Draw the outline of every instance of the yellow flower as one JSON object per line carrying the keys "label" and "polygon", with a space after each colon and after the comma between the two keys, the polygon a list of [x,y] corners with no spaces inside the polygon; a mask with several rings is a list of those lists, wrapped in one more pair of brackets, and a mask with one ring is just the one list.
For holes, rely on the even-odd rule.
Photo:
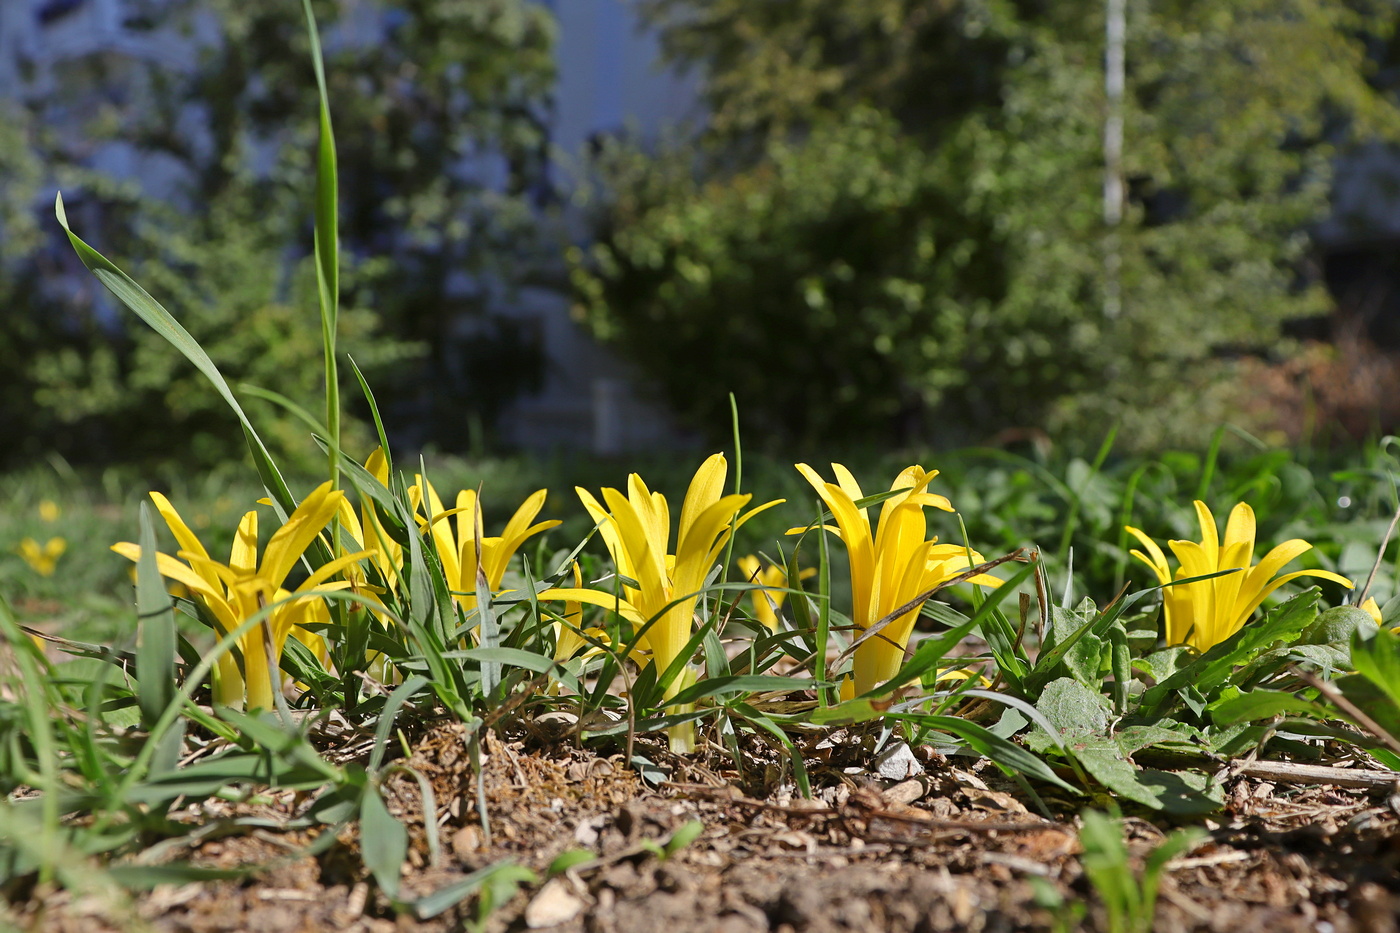
{"label": "yellow flower", "polygon": [[[556,620],[552,623],[556,638],[556,646],[554,652],[554,660],[561,662],[571,659],[582,649],[586,647],[585,657],[596,653],[600,650],[591,646],[584,634],[599,640],[606,639],[606,633],[600,629],[582,630],[583,604],[577,600],[565,600],[562,621]],[[582,572],[577,560],[571,565],[575,589],[582,588]]]}
{"label": "yellow flower", "polygon": [[1382,612],[1377,602],[1374,597],[1369,597],[1361,604],[1360,608],[1373,618],[1379,627],[1383,622]]}
{"label": "yellow flower", "polygon": [[52,537],[41,547],[33,537],[24,537],[18,546],[17,552],[26,563],[41,576],[48,577],[54,573],[58,559],[66,552],[67,541],[61,537]]}
{"label": "yellow flower", "polygon": [[[787,593],[782,591],[788,588],[788,578],[783,568],[772,564],[762,567],[760,559],[754,554],[737,559],[736,564],[746,582],[756,583],[766,588],[762,590],[754,590],[750,595],[754,618],[771,631],[777,631],[779,620],[778,613],[786,599]],[[806,579],[817,573],[813,567],[800,571],[800,579]]]}
{"label": "yellow flower", "polygon": [[[973,550],[970,565],[968,549],[926,538],[925,506],[953,512],[948,499],[925,490],[938,471],[927,472],[917,465],[906,468],[893,481],[890,490],[905,490],[883,501],[877,532],[873,533],[866,509],[856,507],[856,501],[864,497],[857,480],[842,464],[831,464],[839,483],[827,483],[806,463],[795,466],[815,489],[836,518],[837,527],[825,526],[842,540],[848,552],[853,603],[851,619],[863,633],[892,612],[985,559]],[[864,694],[897,674],[921,604],[917,604],[857,647],[854,657],[854,695]],[[998,587],[1002,581],[985,573],[970,578],[971,583]],[[794,528],[788,534],[803,533],[806,529]]]}
{"label": "yellow flower", "polygon": [[1222,546],[1215,518],[1204,502],[1194,501],[1202,537],[1201,542],[1174,540],[1168,542],[1180,565],[1173,577],[1161,548],[1140,530],[1127,525],[1125,529],[1142,543],[1147,553],[1134,549],[1130,553],[1153,569],[1160,583],[1229,570],[1239,571],[1207,580],[1164,588],[1166,642],[1171,646],[1189,645],[1202,653],[1233,636],[1275,589],[1297,578],[1308,576],[1330,580],[1351,588],[1353,584],[1344,577],[1327,570],[1301,570],[1275,577],[1283,566],[1313,547],[1299,538],[1286,541],[1271,550],[1256,566],[1253,562],[1256,528],[1255,517],[1250,505],[1239,502],[1230,513]]}
{"label": "yellow flower", "polygon": [[[339,514],[340,523],[361,547],[372,552],[371,561],[390,590],[396,588],[403,561],[402,546],[388,535],[371,498],[364,496],[358,517],[347,500],[342,501]],[[363,466],[383,487],[388,488],[388,464],[382,448],[375,448]],[[364,582],[364,574],[352,567],[351,578],[357,582]]]}
{"label": "yellow flower", "polygon": [[[454,510],[446,511],[434,487],[418,475],[415,485],[408,490],[419,526],[431,528],[431,535],[443,567],[448,586],[458,603],[469,613],[476,609],[477,563],[476,533],[477,511],[477,496],[474,490],[464,490],[458,493]],[[526,539],[562,524],[558,519],[531,524],[542,508],[547,496],[546,490],[541,489],[529,496],[515,512],[500,536],[481,538],[481,564],[489,589],[494,593],[499,589],[510,560]],[[416,515],[421,507],[426,516]]]}
{"label": "yellow flower", "polygon": [[[215,703],[222,705],[253,709],[273,707],[274,684],[268,665],[269,643],[263,631],[270,633],[270,655],[279,660],[288,635],[307,625],[330,621],[325,602],[310,591],[348,588],[349,582],[326,582],[372,552],[363,551],[338,558],[317,569],[291,594],[281,587],[284,580],[310,544],[338,511],[345,495],[327,482],[308,495],[284,524],[271,537],[258,562],[257,512],[248,511],[240,522],[227,565],[213,560],[167,499],[156,491],[149,494],[181,547],[178,560],[165,554],[156,554],[160,574],[185,585],[213,617],[221,634],[228,633],[269,605],[277,603],[263,625],[255,625],[238,640],[244,669],[227,653],[216,662]],[[141,548],[127,541],[113,545],[112,550],[134,561],[140,560]],[[299,594],[307,594],[304,598],[288,599]]]}
{"label": "yellow flower", "polygon": [[[735,528],[756,514],[782,501],[777,500],[739,514],[752,497],[747,494],[722,495],[728,467],[722,454],[714,454],[703,463],[694,476],[682,506],[674,555],[670,549],[670,512],[664,495],[650,491],[638,474],[629,475],[627,496],[613,487],[601,490],[606,508],[585,489],[576,489],[612,556],[618,575],[625,578],[620,595],[579,587],[547,590],[539,598],[589,603],[614,611],[638,629],[655,619],[638,646],[651,654],[659,676],[680,654],[692,634],[692,619],[699,594],[730,534],[732,521]],[[693,738],[689,727],[672,730],[672,748],[678,751],[688,751]],[[668,685],[665,695],[668,700],[682,687],[682,677]]]}
{"label": "yellow flower", "polygon": [[59,506],[51,500],[45,499],[38,504],[38,512],[41,519],[47,523],[52,523],[57,521],[61,515],[61,510]]}

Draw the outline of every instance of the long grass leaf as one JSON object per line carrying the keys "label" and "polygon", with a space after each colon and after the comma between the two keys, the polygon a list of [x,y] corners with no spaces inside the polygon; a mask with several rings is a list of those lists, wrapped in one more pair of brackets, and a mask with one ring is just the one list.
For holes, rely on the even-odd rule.
{"label": "long grass leaf", "polygon": [[176,627],[171,601],[157,567],[156,534],[148,503],[143,501],[139,510],[139,537],[141,552],[136,569],[136,599],[138,619],[138,640],[135,662],[138,701],[144,726],[148,729],[156,723],[173,699],[175,691]]}
{"label": "long grass leaf", "polygon": [[317,179],[315,201],[314,244],[323,341],[326,402],[325,420],[330,441],[328,456],[331,488],[339,488],[340,429],[340,411],[336,348],[339,300],[338,175],[335,145],[322,52],[311,0],[303,0],[303,4],[319,96],[319,136],[317,154]]}
{"label": "long grass leaf", "polygon": [[56,215],[81,261],[113,294],[180,352],[207,378],[236,415],[244,431],[256,468],[263,483],[280,506],[289,514],[297,504],[263,442],[217,367],[205,351],[168,311],[138,284],[113,263],[86,243],[71,230],[65,213],[61,193],[56,199]]}

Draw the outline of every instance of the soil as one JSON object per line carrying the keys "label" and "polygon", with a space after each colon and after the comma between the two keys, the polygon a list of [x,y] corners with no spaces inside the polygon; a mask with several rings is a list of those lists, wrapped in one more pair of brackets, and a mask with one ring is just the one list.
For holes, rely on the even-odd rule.
{"label": "soil", "polygon": [[[1106,917],[1080,867],[1076,814],[1089,800],[1042,796],[1053,818],[1028,808],[1026,795],[994,769],[916,748],[912,779],[882,780],[860,764],[859,741],[811,768],[813,800],[798,796],[772,751],[758,744],[744,750],[748,771],[738,773],[728,752],[711,746],[683,760],[639,737],[635,751],[669,774],[652,785],[625,765],[626,755],[577,748],[568,737],[536,723],[534,734],[487,736],[484,789],[488,830],[482,829],[465,731],[444,724],[415,739],[413,757],[401,762],[431,782],[439,830],[436,862],[424,830],[420,782],[402,769],[386,783],[391,812],[409,822],[412,837],[400,896],[409,902],[506,858],[536,875],[496,907],[482,926],[486,931],[555,930],[571,933],[714,933],[862,931],[987,931],[1108,929]],[[1205,824],[1210,839],[1170,864],[1163,877],[1154,930],[1396,933],[1400,902],[1400,793],[1286,786],[1240,777],[1229,781],[1226,808]],[[262,817],[262,828],[225,828],[160,856],[213,868],[263,866],[242,879],[163,885],[129,902],[41,891],[0,917],[0,927],[80,933],[141,929],[172,933],[341,931],[345,933],[468,930],[478,917],[475,898],[428,920],[393,910],[362,868],[353,826],[316,855],[303,854],[317,834],[275,828],[306,809],[307,798],[271,791],[223,812],[190,812],[202,822],[236,815]],[[1123,823],[1136,867],[1172,827],[1140,812]],[[704,831],[668,856],[657,847],[696,819]],[[576,849],[588,860],[545,880],[554,859]],[[1069,905],[1057,912],[1037,905],[1035,879]]]}

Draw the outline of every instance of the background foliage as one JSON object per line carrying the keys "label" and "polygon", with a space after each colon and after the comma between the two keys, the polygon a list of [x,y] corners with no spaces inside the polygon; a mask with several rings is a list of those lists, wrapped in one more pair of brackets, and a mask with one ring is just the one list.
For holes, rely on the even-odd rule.
{"label": "background foliage", "polygon": [[[312,243],[302,195],[314,179],[315,99],[300,8],[275,0],[184,0],[145,27],[188,30],[198,54],[192,68],[177,62],[127,60],[107,52],[79,62],[64,75],[64,94],[30,100],[0,127],[6,253],[0,294],[25,313],[5,316],[3,344],[14,359],[0,402],[20,436],[37,440],[6,452],[23,456],[54,448],[73,460],[175,456],[205,467],[242,452],[243,438],[214,396],[158,337],[116,309],[95,284],[77,275],[65,244],[46,240],[35,221],[53,209],[40,193],[63,186],[71,211],[133,275],[157,293],[233,379],[253,383],[315,409],[321,349],[313,330],[294,324],[314,306],[314,277],[305,261]],[[508,289],[549,264],[545,125],[553,84],[553,21],[546,9],[521,0],[461,4],[447,0],[414,0],[382,11],[316,4],[328,32],[329,74],[340,128],[345,307],[343,347],[373,378],[383,404],[420,427],[406,442],[465,447],[464,419],[474,413],[486,419],[538,376],[538,361],[523,353],[506,372],[462,364],[463,319],[477,357],[492,357],[491,342],[518,347],[519,337],[489,311]],[[101,156],[154,167],[143,176],[166,180],[165,191],[139,191],[89,167]],[[267,433],[283,452],[309,456],[302,426],[287,421]]]}
{"label": "background foliage", "polygon": [[[579,313],[600,334],[627,350],[696,426],[719,425],[730,387],[769,438],[904,436],[986,437],[999,426],[1091,427],[1124,420],[1135,444],[1162,443],[1198,433],[1201,394],[1229,354],[1275,350],[1284,320],[1326,312],[1329,302],[1307,266],[1307,227],[1326,210],[1330,158],[1339,142],[1397,132],[1394,102],[1368,82],[1367,37],[1389,36],[1391,13],[1381,7],[1320,0],[1244,0],[1128,5],[1125,220],[1112,231],[1103,222],[1103,5],[901,0],[751,4],[735,1],[652,0],[647,5],[671,59],[698,70],[712,114],[700,147],[610,151],[600,161],[599,242],[574,258]],[[1118,256],[1122,311],[1105,301],[1105,262]]]}

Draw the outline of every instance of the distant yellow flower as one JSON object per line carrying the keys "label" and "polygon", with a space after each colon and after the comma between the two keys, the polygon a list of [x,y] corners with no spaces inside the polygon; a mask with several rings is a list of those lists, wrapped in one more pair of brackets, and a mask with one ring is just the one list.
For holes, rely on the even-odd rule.
{"label": "distant yellow flower", "polygon": [[1142,543],[1147,553],[1134,549],[1130,553],[1153,569],[1161,584],[1232,569],[1238,572],[1188,584],[1164,588],[1166,642],[1171,646],[1189,645],[1202,653],[1233,636],[1275,589],[1297,578],[1312,577],[1330,580],[1351,588],[1353,584],[1344,577],[1327,570],[1302,570],[1275,577],[1283,566],[1313,547],[1302,539],[1290,539],[1272,549],[1256,566],[1253,562],[1257,526],[1252,508],[1246,503],[1236,504],[1228,519],[1223,547],[1219,540],[1216,520],[1204,502],[1194,501],[1202,537],[1201,542],[1169,540],[1169,546],[1180,563],[1173,577],[1162,549],[1139,529],[1127,525],[1125,529]]}
{"label": "distant yellow flower", "polygon": [[[736,564],[746,582],[759,584],[766,589],[752,591],[750,595],[754,618],[771,631],[776,631],[779,621],[778,614],[788,594],[784,590],[788,588],[788,578],[784,569],[772,564],[764,566],[755,554],[737,559]],[[814,567],[800,571],[800,579],[806,579],[816,574]]]}
{"label": "distant yellow flower", "polygon": [[[350,566],[372,554],[368,550],[346,555],[317,568],[296,590],[289,593],[281,585],[306,549],[337,513],[345,495],[327,482],[308,495],[268,542],[258,563],[257,512],[248,511],[240,522],[227,565],[214,561],[165,497],[153,491],[151,497],[181,547],[179,560],[158,552],[156,564],[161,575],[185,585],[216,621],[221,634],[227,634],[270,604],[278,603],[263,625],[256,625],[239,639],[244,671],[230,654],[223,655],[216,665],[215,702],[225,706],[269,709],[274,705],[274,679],[267,658],[280,659],[288,635],[310,624],[330,622],[325,602],[311,591],[349,588],[349,582],[329,580]],[[113,545],[112,550],[134,561],[140,561],[141,547],[127,541]],[[264,635],[264,627],[271,633],[270,647]],[[306,593],[305,598],[287,598]]]}
{"label": "distant yellow flower", "polygon": [[42,547],[32,536],[23,538],[16,550],[23,560],[41,576],[47,577],[53,574],[58,560],[66,552],[67,542],[63,537],[51,537]]}
{"label": "distant yellow flower", "polygon": [[51,500],[45,499],[38,504],[38,512],[41,519],[47,523],[52,523],[57,521],[61,515],[61,510],[59,506]]}
{"label": "distant yellow flower", "polygon": [[[831,464],[839,483],[827,483],[807,464],[795,466],[815,489],[836,518],[837,527],[825,527],[844,542],[849,558],[853,604],[851,619],[863,633],[898,608],[971,568],[968,548],[938,543],[936,538],[926,538],[927,530],[923,509],[929,507],[954,511],[947,498],[926,492],[927,484],[939,474],[915,465],[902,470],[889,489],[904,491],[883,501],[877,532],[873,533],[867,511],[854,503],[865,496],[851,472],[840,464]],[[854,695],[863,694],[897,674],[921,603],[904,613],[857,647],[854,657]],[[969,578],[971,583],[995,587],[1003,582],[985,573]],[[973,550],[971,560],[979,565],[985,558]],[[793,528],[788,534],[803,533],[805,528]]]}
{"label": "distant yellow flower", "polygon": [[[650,491],[638,474],[629,475],[627,496],[613,487],[602,490],[605,507],[583,488],[576,489],[612,556],[618,575],[631,582],[622,584],[620,595],[580,587],[546,590],[539,598],[592,604],[614,611],[638,629],[656,619],[638,645],[651,654],[658,673],[665,671],[680,654],[692,633],[692,620],[701,589],[734,527],[783,500],[773,501],[740,514],[752,497],[748,494],[722,495],[728,466],[722,454],[714,454],[696,472],[683,503],[674,555],[670,550],[670,512],[664,495]],[[672,749],[689,752],[694,733],[687,723],[671,732]],[[673,697],[683,684],[680,678],[667,687],[666,698]]]}

